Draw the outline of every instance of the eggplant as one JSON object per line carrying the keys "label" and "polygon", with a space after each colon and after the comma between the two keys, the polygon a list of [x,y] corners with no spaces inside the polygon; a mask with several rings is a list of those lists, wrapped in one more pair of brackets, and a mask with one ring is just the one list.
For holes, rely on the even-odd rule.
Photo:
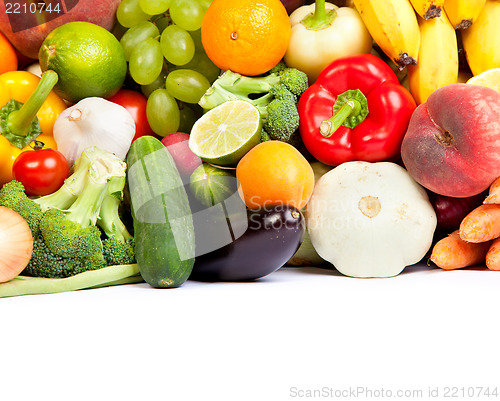
{"label": "eggplant", "polygon": [[[279,269],[295,254],[303,239],[305,231],[305,222],[302,213],[294,207],[285,205],[279,205],[259,211],[247,211],[247,227],[241,236],[224,246],[210,252],[197,256],[189,279],[199,281],[249,281],[261,278]],[[197,227],[195,223],[195,233],[197,234]],[[228,223],[233,219],[229,218]]]}

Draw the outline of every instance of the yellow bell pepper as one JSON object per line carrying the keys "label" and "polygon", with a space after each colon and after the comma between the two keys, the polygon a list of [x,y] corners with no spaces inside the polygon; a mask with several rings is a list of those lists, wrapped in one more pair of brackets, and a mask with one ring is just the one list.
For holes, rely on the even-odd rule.
{"label": "yellow bell pepper", "polygon": [[291,30],[291,35],[288,48],[284,60],[288,67],[294,67],[306,73],[309,79],[309,84],[313,84],[326,66],[337,59],[361,53],[369,53],[372,48],[373,41],[359,13],[355,8],[347,7],[339,7],[332,3],[321,0],[315,0],[314,4],[305,5],[296,9],[290,16]]}
{"label": "yellow bell pepper", "polygon": [[[12,71],[0,75],[0,114],[3,110],[3,122],[0,122],[0,186],[13,179],[12,166],[15,160],[20,153],[27,150],[34,150],[29,144],[35,139],[44,143],[46,147],[56,149],[56,143],[53,137],[53,126],[58,116],[67,106],[65,102],[51,90],[57,81],[57,75],[50,74],[41,80],[38,76],[26,71]],[[27,105],[22,110],[6,111],[11,99]],[[41,132],[29,134],[32,124],[38,124]]]}

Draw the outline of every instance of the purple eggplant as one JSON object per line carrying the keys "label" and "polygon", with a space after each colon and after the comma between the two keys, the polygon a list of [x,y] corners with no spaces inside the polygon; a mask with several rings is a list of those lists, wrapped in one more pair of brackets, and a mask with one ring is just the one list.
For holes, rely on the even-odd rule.
{"label": "purple eggplant", "polygon": [[[247,211],[247,228],[239,238],[218,249],[196,257],[190,280],[205,281],[247,281],[261,278],[279,269],[293,256],[301,244],[305,230],[304,218],[301,212],[293,207],[284,205],[280,205],[260,211]],[[197,228],[195,223],[195,234]]]}

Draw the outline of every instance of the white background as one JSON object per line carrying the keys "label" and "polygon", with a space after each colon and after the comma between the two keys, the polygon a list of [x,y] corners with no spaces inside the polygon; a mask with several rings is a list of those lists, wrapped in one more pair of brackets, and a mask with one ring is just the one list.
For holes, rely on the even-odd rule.
{"label": "white background", "polygon": [[[284,268],[254,283],[201,283],[188,281],[178,289],[152,289],[146,283],[66,293],[0,299],[0,341],[0,401],[31,400],[242,400],[263,401],[336,399],[335,392],[361,388],[374,392],[370,398],[358,393],[357,399],[389,399],[380,395],[392,392],[392,399],[438,399],[428,397],[428,389],[439,389],[439,399],[494,399],[499,397],[444,397],[447,387],[498,387],[500,393],[500,349],[499,345],[500,273],[479,269],[444,271],[420,264],[405,269],[399,276],[388,279],[357,279],[346,277],[333,270],[314,268]],[[398,390],[420,390],[422,397],[396,397]]]}

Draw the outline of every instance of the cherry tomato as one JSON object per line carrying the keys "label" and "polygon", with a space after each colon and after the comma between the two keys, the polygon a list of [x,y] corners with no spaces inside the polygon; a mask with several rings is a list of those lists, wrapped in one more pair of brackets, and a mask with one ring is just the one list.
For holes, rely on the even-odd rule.
{"label": "cherry tomato", "polygon": [[42,196],[47,195],[56,191],[63,185],[64,181],[69,175],[69,166],[67,161],[62,153],[54,149],[44,148],[38,143],[33,150],[25,151],[20,153],[14,161],[12,169],[14,179],[21,182],[24,185],[26,194],[32,196]]}
{"label": "cherry tomato", "polygon": [[136,125],[136,132],[133,141],[139,137],[146,135],[156,136],[149,124],[146,113],[147,98],[141,93],[128,89],[121,89],[114,95],[107,100],[112,102],[121,105],[130,113],[134,120]]}

